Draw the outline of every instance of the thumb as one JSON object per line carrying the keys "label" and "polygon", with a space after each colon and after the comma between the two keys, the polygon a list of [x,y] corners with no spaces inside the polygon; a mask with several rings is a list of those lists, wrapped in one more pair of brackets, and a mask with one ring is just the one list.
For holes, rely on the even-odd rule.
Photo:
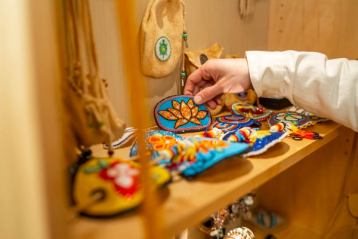
{"label": "thumb", "polygon": [[194,102],[197,104],[202,104],[214,98],[222,93],[222,90],[220,86],[216,84],[211,86],[210,86],[202,90],[196,94],[194,98]]}

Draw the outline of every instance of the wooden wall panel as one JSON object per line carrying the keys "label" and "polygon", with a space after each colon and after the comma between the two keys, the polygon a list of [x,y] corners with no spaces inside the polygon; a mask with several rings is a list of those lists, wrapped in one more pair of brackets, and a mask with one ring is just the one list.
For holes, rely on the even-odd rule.
{"label": "wooden wall panel", "polygon": [[345,57],[354,59],[358,58],[358,24],[358,19],[356,16],[358,9],[358,1],[354,0],[270,0],[270,7],[269,25],[268,50],[284,50],[289,49],[311,51],[319,51],[324,53],[331,57]]}

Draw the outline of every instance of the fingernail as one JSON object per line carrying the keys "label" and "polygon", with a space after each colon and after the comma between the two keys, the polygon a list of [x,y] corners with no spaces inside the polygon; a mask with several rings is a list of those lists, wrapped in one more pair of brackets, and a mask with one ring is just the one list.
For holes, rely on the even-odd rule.
{"label": "fingernail", "polygon": [[197,104],[202,104],[202,97],[200,96],[195,96],[194,98],[194,102]]}

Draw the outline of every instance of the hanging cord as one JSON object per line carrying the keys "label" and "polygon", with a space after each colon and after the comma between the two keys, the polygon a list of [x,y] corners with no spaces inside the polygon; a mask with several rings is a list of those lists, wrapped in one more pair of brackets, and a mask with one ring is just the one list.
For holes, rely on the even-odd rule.
{"label": "hanging cord", "polygon": [[186,30],[185,18],[186,14],[185,9],[185,4],[182,0],[181,2],[183,9],[183,32],[181,38],[182,36],[182,53],[180,67],[180,74],[178,88],[178,94],[183,94],[186,81],[187,77],[187,73],[185,69],[185,48],[186,50],[189,46],[188,45],[188,34]]}
{"label": "hanging cord", "polygon": [[67,57],[67,77],[70,84],[72,88],[77,94],[82,95],[87,93],[86,87],[81,80],[82,78],[82,69],[80,61],[80,46],[78,32],[78,27],[75,14],[75,7],[73,1],[68,0],[65,7],[66,11],[65,13],[66,25],[66,35],[67,43],[66,41]]}
{"label": "hanging cord", "polygon": [[[89,73],[87,77],[88,77],[90,81],[94,81],[98,76],[98,64],[93,33],[93,30],[89,6],[88,0],[78,0],[80,9],[80,18],[82,21],[83,41],[84,39],[86,57]],[[103,96],[99,88],[100,84],[91,84],[93,87],[93,92],[94,96],[98,97],[103,98]]]}
{"label": "hanging cord", "polygon": [[109,107],[104,107],[106,104],[108,99],[105,98],[105,88],[103,84],[105,83],[99,79],[99,74],[98,59],[96,51],[94,36],[93,31],[93,27],[90,10],[89,0],[80,0],[81,10],[83,22],[84,39],[86,47],[87,58],[87,62],[89,69],[89,75],[87,76],[90,81],[97,81],[98,85],[93,82],[93,93],[98,99],[95,103],[102,109],[101,114],[94,107],[93,110],[98,119],[106,120],[104,121],[107,122],[107,127],[102,127],[102,131],[104,131],[108,136],[108,142],[104,142],[108,144],[108,152],[109,156],[113,155],[114,153],[112,142],[113,141],[112,130],[110,122],[110,116]]}
{"label": "hanging cord", "polygon": [[[68,65],[68,79],[73,89],[82,99],[87,116],[86,116],[89,121],[89,126],[101,131],[103,133],[108,137],[108,150],[109,155],[113,155],[111,119],[109,108],[107,106],[107,100],[104,93],[105,88],[102,81],[99,78],[98,64],[92,25],[90,10],[88,0],[68,0],[67,2],[66,11],[68,20],[66,26]],[[84,52],[89,73],[84,77],[83,72],[83,68],[81,64],[81,40],[84,44]],[[82,36],[80,41],[80,31],[81,30]]]}

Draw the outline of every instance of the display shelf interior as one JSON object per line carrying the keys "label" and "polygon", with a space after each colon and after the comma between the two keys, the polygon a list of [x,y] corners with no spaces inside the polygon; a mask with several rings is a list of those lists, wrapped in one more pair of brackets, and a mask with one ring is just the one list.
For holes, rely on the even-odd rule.
{"label": "display shelf interior", "polygon": [[[326,122],[314,126],[309,129],[320,133],[324,138],[320,140],[307,140],[297,141],[287,138],[263,154],[258,156],[245,159],[238,157],[227,159],[190,181],[182,179],[175,180],[168,188],[160,190],[160,198],[163,209],[163,226],[167,235],[172,236],[180,232],[185,228],[197,225],[197,224],[216,210],[227,205],[247,193],[255,189],[285,170],[292,166],[337,137],[340,132],[341,126],[332,122]],[[114,235],[124,235],[128,238],[143,238],[141,229],[140,210],[136,210],[115,218],[104,220],[92,219],[77,217],[70,222],[71,234],[76,238],[98,238],[105,239],[113,238]],[[105,156],[106,153],[101,146],[94,147],[95,156]],[[116,151],[116,155],[123,158],[128,154],[129,149],[125,148]]]}

